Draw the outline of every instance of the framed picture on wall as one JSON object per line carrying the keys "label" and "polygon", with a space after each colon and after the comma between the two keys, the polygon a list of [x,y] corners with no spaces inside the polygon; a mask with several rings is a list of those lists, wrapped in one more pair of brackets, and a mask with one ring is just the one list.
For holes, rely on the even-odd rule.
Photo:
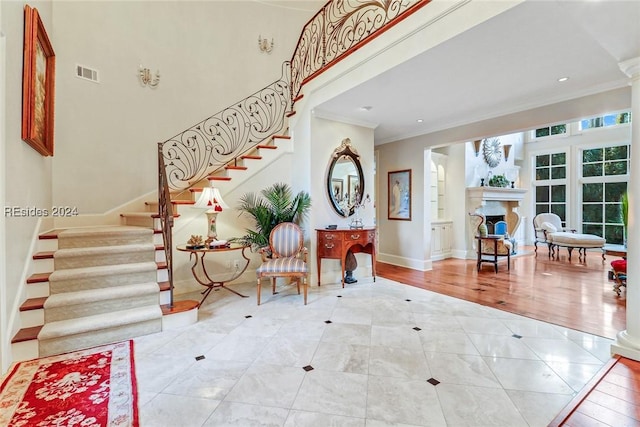
{"label": "framed picture on wall", "polygon": [[411,169],[406,170],[392,171],[388,172],[388,220],[411,220]]}
{"label": "framed picture on wall", "polygon": [[348,178],[349,204],[351,205],[356,203],[356,199],[360,191],[360,181],[358,176],[354,175],[348,175],[347,180]]}
{"label": "framed picture on wall", "polygon": [[24,26],[23,102],[22,119],[22,139],[43,156],[52,156],[54,151],[54,99],[55,77],[55,54],[37,9],[25,5],[24,12],[25,21]]}
{"label": "framed picture on wall", "polygon": [[344,179],[332,178],[333,197],[337,201],[341,201],[343,197],[344,191]]}

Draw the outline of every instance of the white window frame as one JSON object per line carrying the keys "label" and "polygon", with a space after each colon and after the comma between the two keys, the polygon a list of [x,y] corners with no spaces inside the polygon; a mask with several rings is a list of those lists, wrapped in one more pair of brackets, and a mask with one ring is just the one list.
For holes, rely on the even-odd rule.
{"label": "white window frame", "polygon": [[[534,217],[537,213],[537,187],[540,186],[550,187],[556,185],[565,185],[565,217],[563,221],[564,225],[571,224],[572,217],[571,212],[572,205],[570,196],[572,191],[570,183],[570,177],[572,172],[571,167],[571,151],[569,146],[562,149],[551,149],[535,151],[530,153],[531,155],[530,159],[531,163],[532,211]],[[536,180],[536,160],[538,156],[547,155],[551,156],[562,153],[565,155],[565,177],[561,179],[552,179]],[[551,170],[552,166],[550,163],[549,167]],[[547,203],[551,205],[551,200]]]}
{"label": "white window frame", "polygon": [[[608,183],[623,182],[629,183],[630,173],[631,143],[627,141],[616,141],[599,144],[591,144],[587,146],[582,146],[577,148],[575,158],[575,163],[577,168],[576,191],[576,205],[578,209],[576,212],[576,217],[578,228],[581,232],[583,228],[583,220],[582,209],[584,201],[583,192],[583,184],[600,183],[604,184]],[[583,177],[583,152],[587,150],[598,149],[604,149],[612,147],[622,146],[626,144],[628,156],[626,160],[630,163],[627,168],[627,173],[622,175],[603,175],[595,177]],[[593,130],[609,129],[613,126],[601,127],[590,129]],[[603,216],[603,225],[607,224]]]}

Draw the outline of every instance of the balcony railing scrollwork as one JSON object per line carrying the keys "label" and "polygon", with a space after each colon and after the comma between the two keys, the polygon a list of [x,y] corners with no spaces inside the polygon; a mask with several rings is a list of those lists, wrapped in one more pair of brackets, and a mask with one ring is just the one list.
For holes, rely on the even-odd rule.
{"label": "balcony railing scrollwork", "polygon": [[412,13],[432,0],[338,0],[329,2],[304,26],[291,61],[291,93],[295,99],[299,95],[304,83],[317,75],[330,65],[346,56],[368,42],[383,28],[388,28],[390,23],[396,23],[405,18]]}
{"label": "balcony railing scrollwork", "polygon": [[379,34],[382,28],[398,22],[422,6],[428,4],[431,0],[337,0],[328,2],[304,27],[291,61],[291,92],[294,99],[298,96],[304,83],[320,73],[326,68],[354,51],[373,38],[372,36]]}
{"label": "balcony railing scrollwork", "polygon": [[181,190],[189,187],[249,151],[270,137],[284,131],[286,114],[290,109],[291,99],[289,77],[289,62],[284,62],[282,69],[282,76],[276,81],[239,102],[206,119],[162,143],[162,152],[166,166],[168,185],[175,190]]}

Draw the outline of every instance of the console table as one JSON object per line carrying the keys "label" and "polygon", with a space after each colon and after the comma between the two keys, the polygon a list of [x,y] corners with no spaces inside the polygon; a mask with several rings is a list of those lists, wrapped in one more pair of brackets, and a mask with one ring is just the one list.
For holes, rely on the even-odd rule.
{"label": "console table", "polygon": [[[199,248],[191,248],[184,245],[177,245],[176,250],[183,252],[188,252],[193,263],[191,268],[193,276],[198,283],[207,288],[200,293],[204,296],[198,305],[201,306],[209,295],[212,290],[220,288],[226,289],[244,298],[248,297],[224,285],[234,280],[241,276],[248,266],[250,260],[245,254],[245,250],[250,246],[238,244],[230,244],[232,245],[209,248],[205,247]],[[204,262],[205,255],[210,254],[216,254],[227,253],[230,251],[241,251],[241,254],[245,261],[243,266],[232,273],[230,277],[224,280],[214,280],[208,272]],[[198,263],[201,266],[200,273],[197,271]]]}
{"label": "console table", "polygon": [[361,229],[348,229],[350,228],[332,230],[324,229],[316,229],[317,233],[317,257],[318,285],[320,285],[321,279],[321,262],[322,258],[336,259],[340,260],[341,266],[341,274],[342,286],[344,289],[345,263],[345,258],[348,251],[350,250],[354,253],[364,252],[370,254],[372,259],[372,272],[375,283],[375,275],[376,254],[375,249],[376,235],[377,231],[375,227],[365,227]]}

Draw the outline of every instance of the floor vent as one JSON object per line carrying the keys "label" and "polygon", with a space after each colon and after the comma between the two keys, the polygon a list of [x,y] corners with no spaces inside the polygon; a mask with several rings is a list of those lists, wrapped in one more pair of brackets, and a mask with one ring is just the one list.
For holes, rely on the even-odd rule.
{"label": "floor vent", "polygon": [[98,83],[99,82],[98,75],[98,71],[89,68],[81,65],[76,65],[76,76],[83,79]]}

